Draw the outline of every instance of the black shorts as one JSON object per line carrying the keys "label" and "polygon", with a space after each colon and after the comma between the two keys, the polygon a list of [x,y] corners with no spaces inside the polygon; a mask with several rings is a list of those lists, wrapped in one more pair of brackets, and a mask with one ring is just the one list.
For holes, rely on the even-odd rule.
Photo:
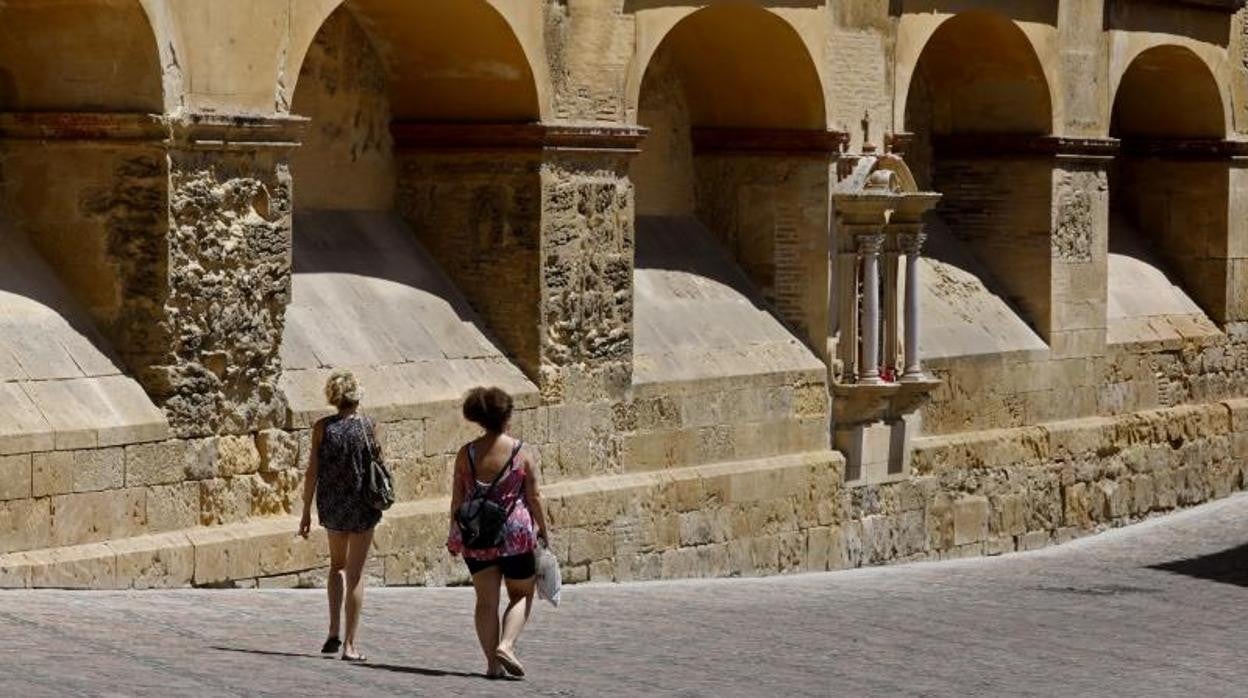
{"label": "black shorts", "polygon": [[536,576],[536,560],[533,551],[521,554],[487,560],[479,560],[464,558],[469,570],[472,575],[495,566],[499,567],[504,578],[511,580],[523,580]]}

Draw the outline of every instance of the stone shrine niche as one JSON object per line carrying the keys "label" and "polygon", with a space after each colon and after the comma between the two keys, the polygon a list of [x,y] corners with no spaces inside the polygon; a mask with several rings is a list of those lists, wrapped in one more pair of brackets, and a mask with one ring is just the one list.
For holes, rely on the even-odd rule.
{"label": "stone shrine niche", "polygon": [[876,155],[868,145],[864,155],[844,155],[838,165],[838,181],[832,193],[835,220],[833,250],[834,282],[829,311],[837,318],[838,337],[831,385],[834,446],[847,457],[846,481],[867,483],[907,477],[911,438],[919,431],[918,409],[940,382],[924,374],[919,355],[919,260],[925,238],[923,216],[940,201],[937,193],[919,191],[913,175],[900,156],[893,154]]}

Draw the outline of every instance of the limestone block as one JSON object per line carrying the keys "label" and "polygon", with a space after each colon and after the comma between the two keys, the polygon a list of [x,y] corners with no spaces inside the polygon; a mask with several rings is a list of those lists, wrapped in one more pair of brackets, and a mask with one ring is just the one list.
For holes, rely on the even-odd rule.
{"label": "limestone block", "polygon": [[863,518],[861,522],[862,528],[863,561],[867,564],[881,564],[896,558],[897,554],[897,522],[889,515],[870,515]]}
{"label": "limestone block", "polygon": [[259,470],[266,473],[274,473],[301,467],[301,454],[298,438],[294,435],[283,430],[275,429],[260,431],[256,438],[256,445],[260,461]]}
{"label": "limestone block", "polygon": [[49,546],[50,536],[51,508],[49,499],[43,499],[22,499],[0,502],[0,550],[7,552],[16,552]]}
{"label": "limestone block", "polygon": [[1020,495],[1004,495],[991,498],[992,508],[992,516],[990,522],[990,532],[998,536],[1006,535],[1011,536],[1022,534],[1026,531],[1026,521],[1025,498]]}
{"label": "limestone block", "polygon": [[55,446],[54,429],[19,384],[12,382],[0,382],[0,454],[10,454],[52,450]]}
{"label": "limestone block", "polygon": [[463,444],[480,436],[480,428],[464,419],[458,411],[448,411],[437,414],[425,421],[424,432],[424,444],[423,451],[426,456],[430,456],[446,453],[456,453]]}
{"label": "limestone block", "polygon": [[215,478],[219,476],[218,442],[214,437],[192,441],[188,441],[186,467],[185,475],[188,480],[206,480]]}
{"label": "limestone block", "polygon": [[38,588],[81,589],[117,589],[116,557],[112,549],[101,543],[35,551],[28,554],[31,564],[31,587]]}
{"label": "limestone block", "polygon": [[0,456],[0,501],[28,498],[32,496],[32,454],[20,454],[16,455]]}
{"label": "limestone block", "polygon": [[1010,553],[1015,551],[1015,539],[1011,536],[999,536],[990,538],[984,543],[984,554],[988,556],[993,556]]}
{"label": "limestone block", "polygon": [[200,482],[200,522],[207,526],[238,522],[249,516],[252,505],[252,488],[251,479],[244,477],[212,479]]}
{"label": "limestone block", "polygon": [[250,542],[257,550],[257,573],[263,577],[307,570],[327,564],[328,544],[324,529],[319,527],[306,540],[296,535],[297,521],[287,518],[265,521],[262,526],[252,525],[248,527],[252,535]]}
{"label": "limestone block", "polygon": [[11,553],[7,554],[0,554],[0,589],[24,589],[30,587],[31,571],[31,565],[27,553]]}
{"label": "limestone block", "polygon": [[217,437],[217,464],[219,476],[226,477],[230,476],[251,474],[259,471],[261,461],[255,438],[249,435],[235,436],[227,435]]}
{"label": "limestone block", "polygon": [[596,582],[611,582],[615,581],[615,575],[616,565],[614,560],[600,560],[589,565],[589,581]]}
{"label": "limestone block", "polygon": [[896,534],[896,544],[899,556],[904,557],[927,552],[928,546],[926,523],[926,516],[922,510],[911,510],[900,513]]}
{"label": "limestone block", "polygon": [[296,512],[301,505],[302,489],[304,473],[295,469],[286,469],[276,472],[265,472],[252,475],[246,478],[250,485],[250,516],[261,516],[284,515]]}
{"label": "limestone block", "polygon": [[190,586],[194,571],[194,550],[189,540],[183,533],[175,533],[119,539],[105,544],[115,555],[116,583],[118,588],[152,589],[157,588],[176,588]]}
{"label": "limestone block", "polygon": [[958,546],[982,541],[987,537],[990,506],[987,498],[982,496],[965,496],[954,501],[953,506],[954,545]]}
{"label": "limestone block", "polygon": [[1052,534],[1048,531],[1032,531],[1016,537],[1016,549],[1021,552],[1036,550],[1041,548],[1046,547],[1052,543]]}
{"label": "limestone block", "polygon": [[172,440],[163,442],[134,445],[125,447],[125,478],[126,486],[160,485],[176,483],[182,481],[193,466],[190,460],[196,456],[195,452],[185,441]]}
{"label": "limestone block", "polygon": [[103,541],[142,533],[145,525],[145,491],[141,488],[61,495],[50,497],[50,546],[68,546]]}
{"label": "limestone block", "polygon": [[773,535],[759,536],[749,539],[752,561],[754,569],[761,572],[773,574],[780,571],[780,546],[778,537]]}
{"label": "limestone block", "polygon": [[833,527],[819,526],[806,530],[807,546],[803,567],[804,571],[825,571],[833,568],[830,560],[832,552],[834,531]]}
{"label": "limestone block", "polygon": [[170,485],[159,485],[146,488],[145,505],[147,530],[153,532],[172,531],[194,527],[200,524],[200,515],[201,507],[199,482],[184,482]]}
{"label": "limestone block", "polygon": [[953,499],[949,493],[938,492],[928,507],[926,514],[926,526],[928,533],[928,548],[937,551],[949,549],[954,545],[955,537]]}
{"label": "limestone block", "polygon": [[1091,526],[1092,499],[1089,493],[1087,484],[1083,482],[1078,482],[1063,488],[1064,508],[1064,521],[1067,526],[1081,528],[1086,528]]}
{"label": "limestone block", "polygon": [[302,578],[300,574],[287,574],[267,577],[261,577],[256,580],[257,589],[293,589],[302,588]]}
{"label": "limestone block", "polygon": [[1222,402],[1228,410],[1231,430],[1235,432],[1248,432],[1248,398],[1235,398]]}
{"label": "limestone block", "polygon": [[568,545],[567,561],[571,564],[577,565],[606,560],[614,557],[614,540],[610,534],[596,529],[578,527],[560,533],[560,537],[566,537]]}
{"label": "limestone block", "polygon": [[232,580],[250,579],[258,576],[259,550],[252,542],[245,528],[237,527],[199,528],[188,531],[187,536],[194,549],[195,564],[193,582],[195,586],[205,586],[216,585]]}
{"label": "limestone block", "polygon": [[34,454],[32,476],[32,486],[35,496],[73,492],[87,492],[121,488],[124,484],[124,450],[119,448],[61,451]]}
{"label": "limestone block", "polygon": [[1179,503],[1174,472],[1167,470],[1153,474],[1153,483],[1155,495],[1155,508],[1162,510],[1174,509]]}
{"label": "limestone block", "polygon": [[424,420],[405,420],[386,424],[383,430],[384,436],[382,446],[386,460],[409,459],[418,459],[424,457],[425,425]]}
{"label": "limestone block", "polygon": [[713,542],[713,535],[709,512],[701,511],[691,511],[679,515],[679,544],[683,547],[703,545]]}

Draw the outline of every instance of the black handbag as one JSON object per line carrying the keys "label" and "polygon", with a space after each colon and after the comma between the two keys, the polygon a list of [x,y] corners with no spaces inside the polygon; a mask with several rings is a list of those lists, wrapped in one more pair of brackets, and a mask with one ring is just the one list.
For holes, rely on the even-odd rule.
{"label": "black handbag", "polygon": [[365,443],[368,449],[368,466],[365,474],[364,491],[365,497],[371,506],[381,511],[389,509],[395,503],[395,497],[392,474],[378,454],[370,438],[371,426],[365,423],[361,423],[364,433]]}
{"label": "black handbag", "polygon": [[515,506],[516,502],[507,507],[489,498],[496,485],[511,469],[523,443],[518,441],[507,462],[487,487],[483,488],[476,484],[475,461],[471,447],[468,452],[470,473],[474,483],[474,489],[470,497],[461,504],[456,514],[456,522],[460,530],[464,548],[476,550],[500,547],[505,541],[505,524]]}

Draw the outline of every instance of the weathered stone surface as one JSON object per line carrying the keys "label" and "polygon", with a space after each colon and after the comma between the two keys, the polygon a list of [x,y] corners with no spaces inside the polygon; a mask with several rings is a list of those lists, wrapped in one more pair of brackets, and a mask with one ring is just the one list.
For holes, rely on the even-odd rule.
{"label": "weathered stone surface", "polygon": [[8,456],[0,456],[0,500],[24,499],[32,496],[32,456],[27,454]]}
{"label": "weathered stone surface", "polygon": [[275,473],[300,467],[301,452],[297,438],[288,432],[276,429],[260,431],[256,438],[256,444],[260,461],[259,470],[265,473]]}

